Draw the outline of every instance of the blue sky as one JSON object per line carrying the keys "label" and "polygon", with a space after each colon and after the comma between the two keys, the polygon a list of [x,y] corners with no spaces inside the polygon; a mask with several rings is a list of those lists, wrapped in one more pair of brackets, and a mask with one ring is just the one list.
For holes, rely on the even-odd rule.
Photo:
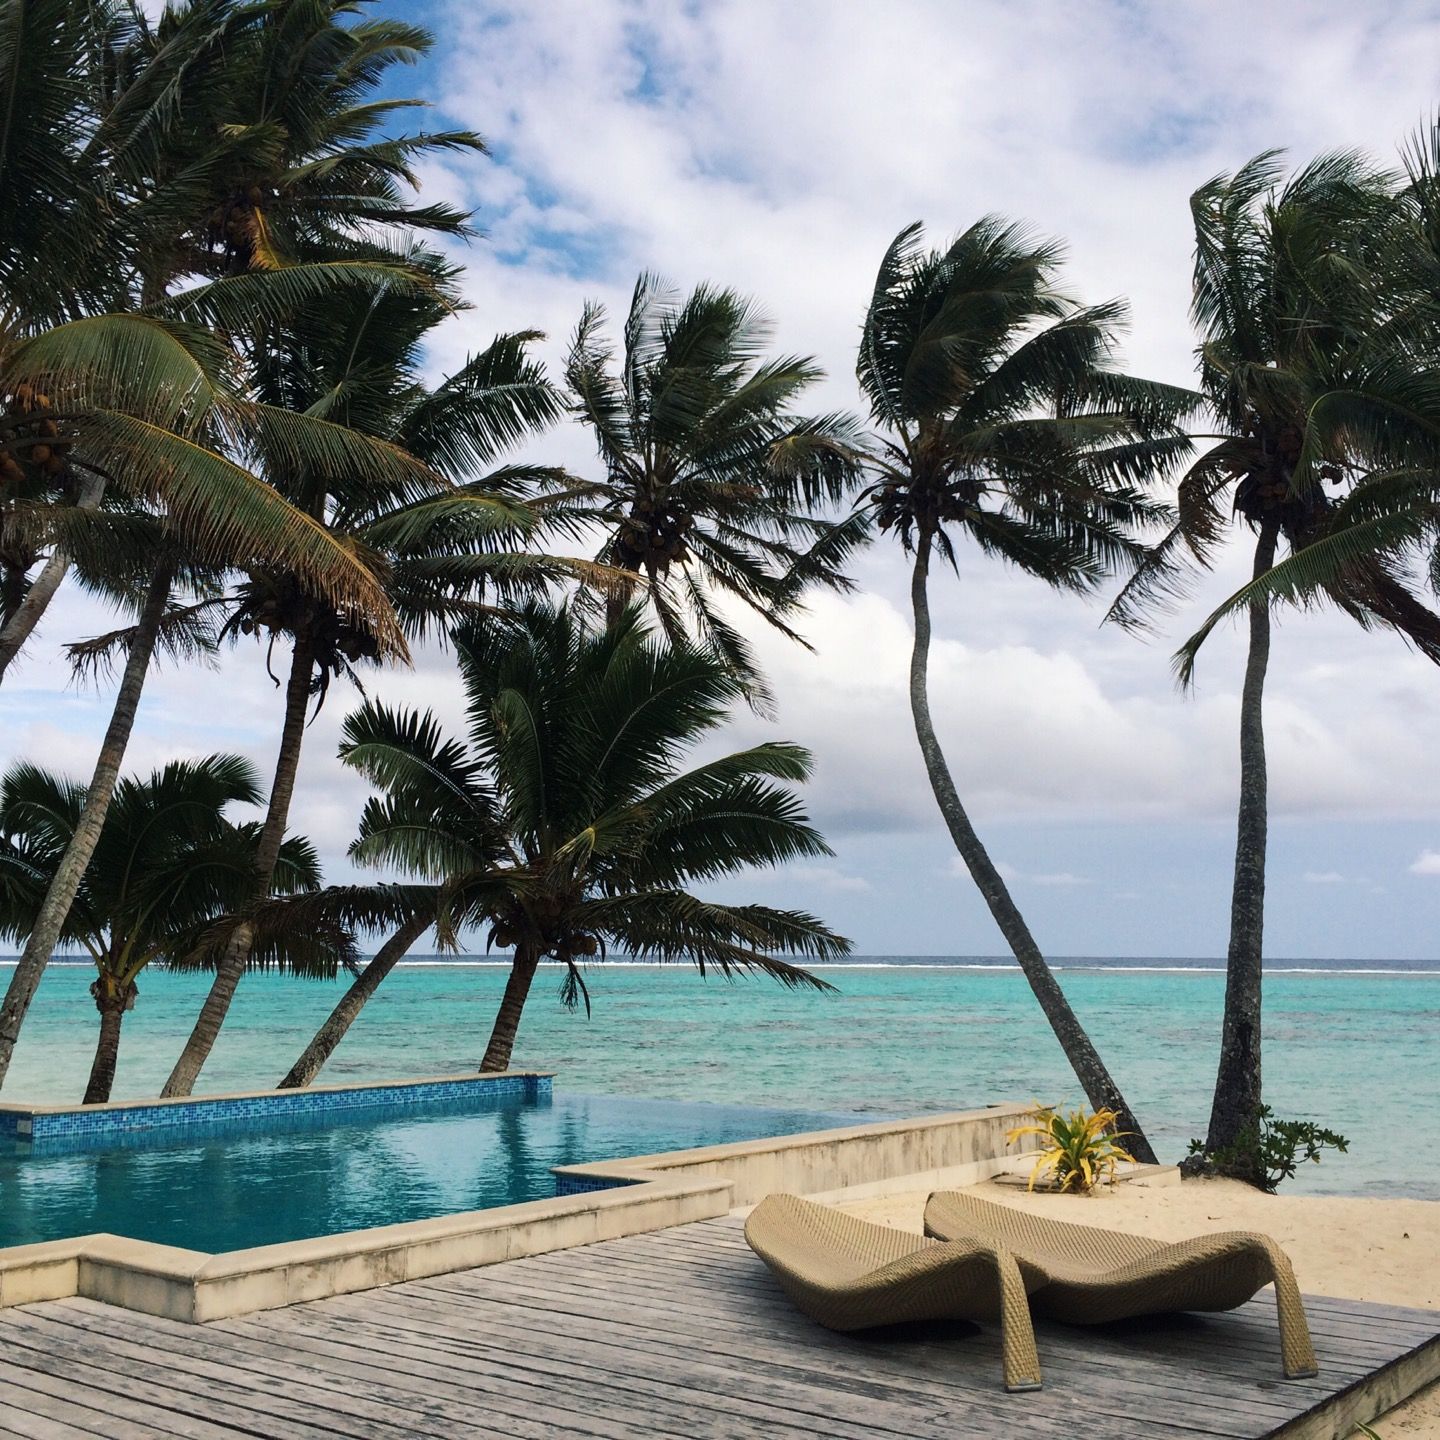
{"label": "blue sky", "polygon": [[[539,326],[553,361],[588,297],[620,309],[642,267],[687,286],[707,278],[755,294],[775,319],[778,348],[816,355],[829,373],[814,407],[854,407],[853,350],[862,305],[883,247],[903,224],[922,218],[936,241],[995,210],[1067,238],[1071,286],[1086,299],[1128,295],[1134,312],[1126,362],[1158,379],[1190,380],[1188,193],[1271,145],[1304,159],[1325,148],[1362,147],[1383,158],[1440,103],[1440,18],[1433,4],[1025,4],[901,0],[551,1],[539,5],[390,0],[379,8],[433,26],[441,44],[397,86],[438,102],[429,123],[477,128],[494,153],[426,166],[424,194],[474,205],[487,238],[464,251],[473,309],[442,331],[431,359],[444,371],[498,330]],[[937,587],[933,706],[960,785],[1044,947],[1057,954],[1217,955],[1224,950],[1232,853],[1240,636],[1223,631],[1207,651],[1193,697],[1174,692],[1168,653],[1243,568],[1240,548],[1150,644],[1098,627],[1103,606],[1054,596],[971,555]],[[1273,956],[1434,956],[1440,948],[1440,674],[1391,638],[1318,614],[1281,617],[1268,704],[1273,810],[1267,951]],[[818,911],[869,952],[995,954],[1000,941],[936,819],[910,731],[903,684],[908,642],[903,561],[878,548],[857,565],[861,594],[817,600],[807,627],[815,655],[757,633],[781,706],[775,725],[737,716],[736,743],[774,734],[810,745],[818,760],[809,804],[837,850],[836,859],[727,889]],[[137,769],[181,753],[239,747],[268,769],[279,712],[258,651],[242,646],[214,672],[162,672],[148,688],[133,749]],[[57,607],[8,696],[0,760],[17,753],[88,772],[110,697],[69,689],[52,655],[59,642],[103,629],[108,618],[72,594]],[[336,877],[365,792],[332,758],[348,697],[336,689],[311,732],[294,821],[320,844]],[[459,691],[442,654],[422,653],[414,670],[380,677],[372,691],[459,717]],[[583,434],[563,429],[537,451],[582,471],[593,462]]]}

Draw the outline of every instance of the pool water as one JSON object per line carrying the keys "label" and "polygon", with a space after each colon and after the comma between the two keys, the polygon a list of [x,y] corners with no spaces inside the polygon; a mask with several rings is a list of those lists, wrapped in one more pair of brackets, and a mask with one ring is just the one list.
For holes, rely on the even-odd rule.
{"label": "pool water", "polygon": [[548,1100],[458,1101],[312,1117],[193,1130],[137,1132],[118,1145],[0,1142],[0,1247],[102,1232],[207,1252],[220,1252],[552,1197],[556,1189],[550,1167],[783,1135],[858,1122],[854,1114],[559,1094]]}

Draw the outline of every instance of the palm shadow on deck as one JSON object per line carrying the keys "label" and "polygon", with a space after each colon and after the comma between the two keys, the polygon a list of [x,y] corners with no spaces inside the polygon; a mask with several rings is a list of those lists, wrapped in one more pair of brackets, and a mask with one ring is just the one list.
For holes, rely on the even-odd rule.
{"label": "palm shadow on deck", "polygon": [[710,1221],[196,1327],[173,1323],[80,1299],[0,1311],[0,1435],[125,1439],[154,1436],[373,1437],[703,1437],[946,1437],[1073,1436],[1078,1424],[1109,1437],[1328,1437],[1342,1435],[1440,1373],[1440,1315],[1347,1301],[1307,1299],[1321,1370],[1315,1381],[1282,1381],[1273,1304],[1266,1295],[1225,1316],[1184,1316],[1084,1330],[1043,1324],[1037,1331],[1046,1384],[1039,1393],[1008,1395],[1001,1389],[999,1332],[960,1323],[847,1336],[824,1331],[795,1313],[743,1241],[739,1220]]}

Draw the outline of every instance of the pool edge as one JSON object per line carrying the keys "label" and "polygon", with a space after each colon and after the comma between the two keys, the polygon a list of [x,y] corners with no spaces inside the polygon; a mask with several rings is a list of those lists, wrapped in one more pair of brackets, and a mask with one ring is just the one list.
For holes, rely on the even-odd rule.
{"label": "pool edge", "polygon": [[1017,1153],[1004,1134],[1031,1106],[1005,1103],[981,1109],[846,1127],[556,1169],[577,1179],[605,1182],[606,1188],[505,1206],[213,1255],[103,1234],[0,1250],[0,1308],[77,1296],[179,1321],[202,1323],[671,1227],[752,1205],[775,1189],[817,1194],[914,1174],[961,1185],[989,1177]]}

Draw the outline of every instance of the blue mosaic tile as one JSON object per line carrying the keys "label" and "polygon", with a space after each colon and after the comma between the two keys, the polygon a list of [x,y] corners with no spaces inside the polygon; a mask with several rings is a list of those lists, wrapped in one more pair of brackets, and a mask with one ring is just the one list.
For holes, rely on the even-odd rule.
{"label": "blue mosaic tile", "polygon": [[633,1180],[601,1178],[554,1174],[555,1196],[560,1197],[591,1193],[616,1188],[621,1188],[642,1182]]}
{"label": "blue mosaic tile", "polygon": [[495,1078],[479,1076],[348,1089],[278,1091],[241,1098],[200,1098],[184,1103],[127,1106],[114,1109],[81,1109],[48,1113],[0,1112],[0,1138],[47,1140],[167,1128],[202,1127],[274,1116],[320,1115],[364,1108],[393,1108],[448,1101],[544,1101],[552,1096],[552,1077],[540,1075],[520,1075]]}

